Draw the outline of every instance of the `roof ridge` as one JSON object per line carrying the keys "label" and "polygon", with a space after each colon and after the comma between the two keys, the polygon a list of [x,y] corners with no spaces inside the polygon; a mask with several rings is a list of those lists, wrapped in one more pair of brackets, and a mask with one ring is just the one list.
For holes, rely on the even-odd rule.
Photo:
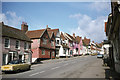
{"label": "roof ridge", "polygon": [[28,30],[31,31],[35,31],[46,30],[44,29],[41,29],[37,30]]}
{"label": "roof ridge", "polygon": [[13,26],[3,25],[6,27],[14,29],[21,31],[20,29],[12,27]]}

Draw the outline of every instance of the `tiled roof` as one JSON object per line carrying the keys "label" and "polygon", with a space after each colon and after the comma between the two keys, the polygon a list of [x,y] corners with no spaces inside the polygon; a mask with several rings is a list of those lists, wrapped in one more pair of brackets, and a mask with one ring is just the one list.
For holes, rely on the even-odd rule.
{"label": "tiled roof", "polygon": [[48,32],[54,32],[55,37],[59,31],[59,29],[48,29],[47,28]]}
{"label": "tiled roof", "polygon": [[69,35],[71,34],[66,33],[71,39],[68,38],[69,40],[74,41],[76,40],[72,37],[74,36]]}
{"label": "tiled roof", "polygon": [[42,34],[45,30],[46,29],[40,29],[42,30],[37,30],[27,31],[26,34],[29,38],[40,38]]}
{"label": "tiled roof", "polygon": [[62,43],[63,48],[69,48],[67,45],[63,44]]}
{"label": "tiled roof", "polygon": [[90,43],[90,39],[84,38],[83,41],[84,44],[88,46]]}
{"label": "tiled roof", "polygon": [[[26,33],[28,37],[33,38],[40,38],[43,33],[45,30],[46,29],[39,29],[41,30],[37,30],[27,31]],[[60,30],[58,29],[47,29],[47,30],[50,38],[52,35],[52,31],[56,37],[58,31]]]}
{"label": "tiled roof", "polygon": [[62,31],[60,36],[62,40],[66,40],[66,39],[63,34]]}
{"label": "tiled roof", "polygon": [[78,36],[75,38],[78,43],[79,43],[81,39],[82,38]]}
{"label": "tiled roof", "polygon": [[96,46],[101,48],[103,44],[104,43],[96,43]]}
{"label": "tiled roof", "polygon": [[[25,35],[25,33],[19,29],[14,28],[7,25],[2,24],[2,36],[9,37],[21,40],[30,41],[31,42],[30,38],[27,37],[27,35]],[[0,22],[0,24],[1,24],[1,23]]]}

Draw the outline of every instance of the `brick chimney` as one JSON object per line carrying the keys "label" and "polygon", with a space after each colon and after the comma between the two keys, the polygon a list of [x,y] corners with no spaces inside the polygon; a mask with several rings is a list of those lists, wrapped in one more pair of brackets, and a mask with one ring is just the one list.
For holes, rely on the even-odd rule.
{"label": "brick chimney", "polygon": [[47,26],[49,25],[46,25],[46,29],[52,29]]}
{"label": "brick chimney", "polygon": [[21,26],[21,30],[26,33],[28,31],[28,27],[27,23],[23,22],[22,22]]}
{"label": "brick chimney", "polygon": [[73,38],[75,38],[75,33],[73,33]]}

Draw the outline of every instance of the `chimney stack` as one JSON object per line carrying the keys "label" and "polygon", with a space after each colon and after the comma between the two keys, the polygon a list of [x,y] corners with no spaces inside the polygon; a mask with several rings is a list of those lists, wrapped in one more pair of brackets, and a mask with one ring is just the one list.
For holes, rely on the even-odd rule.
{"label": "chimney stack", "polygon": [[73,38],[75,38],[75,33],[73,33]]}
{"label": "chimney stack", "polygon": [[49,25],[46,25],[46,29],[52,29],[47,26]]}
{"label": "chimney stack", "polygon": [[26,22],[22,22],[21,27],[21,29],[25,34],[28,30],[28,26]]}

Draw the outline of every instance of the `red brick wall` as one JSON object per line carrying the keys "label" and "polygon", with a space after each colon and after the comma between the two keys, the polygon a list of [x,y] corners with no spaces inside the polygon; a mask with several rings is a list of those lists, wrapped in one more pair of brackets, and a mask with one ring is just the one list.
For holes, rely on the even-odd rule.
{"label": "red brick wall", "polygon": [[[39,58],[50,58],[50,51],[51,53],[51,57],[54,58],[55,58],[55,50],[51,50],[42,48],[40,49],[39,50],[40,53]],[[45,50],[45,55],[42,55],[42,50]],[[54,57],[53,55],[52,51],[53,53],[54,51]]]}

